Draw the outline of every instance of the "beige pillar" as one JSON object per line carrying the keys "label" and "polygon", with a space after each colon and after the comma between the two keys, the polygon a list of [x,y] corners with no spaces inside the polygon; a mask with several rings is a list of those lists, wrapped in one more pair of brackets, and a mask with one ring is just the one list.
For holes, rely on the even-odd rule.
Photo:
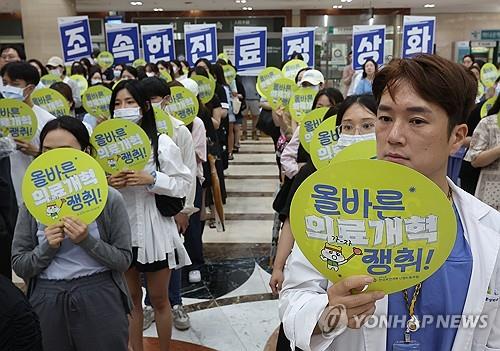
{"label": "beige pillar", "polygon": [[300,27],[301,25],[301,11],[298,9],[292,9],[292,27]]}
{"label": "beige pillar", "polygon": [[73,16],[76,15],[76,9],[75,0],[20,0],[22,20],[24,42],[26,53],[28,59],[33,58],[39,59],[43,64],[47,61],[49,57],[56,55],[62,57],[62,52],[59,35],[57,17]]}

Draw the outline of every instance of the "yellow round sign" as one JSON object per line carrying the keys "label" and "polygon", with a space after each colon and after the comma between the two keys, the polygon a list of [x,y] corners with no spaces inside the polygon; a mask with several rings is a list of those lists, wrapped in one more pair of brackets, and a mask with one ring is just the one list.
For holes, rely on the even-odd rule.
{"label": "yellow round sign", "polygon": [[297,85],[292,80],[285,78],[280,78],[273,83],[268,97],[268,101],[271,107],[275,110],[282,106],[288,111],[291,98],[296,90],[298,89]]}
{"label": "yellow round sign", "polygon": [[98,55],[96,60],[98,65],[104,70],[105,70],[112,66],[114,62],[114,57],[112,53],[107,51],[103,51]]}
{"label": "yellow round sign", "polygon": [[56,224],[66,217],[76,217],[87,224],[94,222],[106,205],[108,193],[108,186],[106,176],[103,170],[91,156],[79,150],[70,148],[61,148],[46,152],[37,157],[28,167],[23,179],[22,192],[24,202],[28,210],[36,220],[47,226]]}
{"label": "yellow round sign", "polygon": [[336,164],[342,162],[353,160],[364,159],[370,159],[374,160],[377,158],[376,140],[366,140],[355,143],[349,146],[337,153],[331,161],[330,164]]}
{"label": "yellow round sign", "polygon": [[13,138],[19,139],[25,141],[31,141],[36,133],[38,125],[38,121],[36,116],[32,109],[26,103],[13,99],[0,99],[0,128],[3,135],[9,135]]}
{"label": "yellow round sign", "polygon": [[230,84],[236,79],[237,72],[236,72],[235,68],[228,64],[222,66],[224,73],[225,78],[227,83]]}
{"label": "yellow round sign", "polygon": [[309,147],[309,152],[314,165],[318,169],[326,167],[334,157],[334,149],[339,137],[336,130],[336,118],[329,118],[325,120],[314,130]]}
{"label": "yellow round sign", "polygon": [[216,83],[214,79],[207,78],[203,76],[199,75],[194,75],[190,77],[198,84],[199,93],[199,97],[201,101],[205,104],[209,102],[213,97],[215,93],[215,89]]}
{"label": "yellow round sign", "polygon": [[485,93],[485,89],[482,83],[480,82],[478,82],[478,89],[476,99],[479,100]]}
{"label": "yellow round sign", "polygon": [[481,81],[486,88],[493,87],[497,78],[499,75],[499,73],[495,65],[491,63],[485,63],[481,69],[480,73],[480,77]]}
{"label": "yellow round sign", "polygon": [[289,105],[289,110],[291,115],[294,120],[300,123],[307,113],[308,113],[312,110],[313,106],[312,106],[317,93],[315,89],[309,87],[305,88],[300,87],[296,89],[290,100]]}
{"label": "yellow round sign", "polygon": [[[318,108],[313,110],[306,114],[306,115],[302,120],[300,125],[299,134],[299,139],[303,148],[309,153],[310,147],[310,142],[311,142],[314,130],[321,124],[323,120],[325,115],[330,108],[325,107],[321,107],[323,108]],[[332,118],[336,118],[335,116]]]}
{"label": "yellow round sign", "polygon": [[91,143],[94,149],[93,155],[105,171],[110,174],[115,174],[121,171],[128,170],[143,170],[150,158],[151,152],[151,143],[147,135],[141,127],[132,122],[121,119],[110,119],[100,124],[95,128],[91,137]]}
{"label": "yellow round sign", "polygon": [[319,170],[304,181],[298,189],[292,201],[290,216],[292,232],[300,249],[315,268],[329,280],[333,282],[355,275],[371,275],[375,281],[367,287],[369,291],[384,291],[387,295],[413,286],[429,277],[445,262],[454,245],[457,228],[455,213],[445,194],[436,184],[413,169],[390,162],[375,160],[353,160]]}
{"label": "yellow round sign", "polygon": [[157,129],[159,133],[165,134],[172,138],[174,134],[174,129],[171,118],[170,117],[167,113],[160,108],[156,107],[154,107],[154,112]]}
{"label": "yellow round sign", "polygon": [[101,117],[110,118],[110,113],[109,108],[112,91],[109,89],[101,85],[97,85],[91,87],[86,90],[83,96],[82,100],[82,104],[85,110],[90,114],[94,116]]}
{"label": "yellow round sign", "polygon": [[258,75],[257,80],[256,89],[259,94],[269,100],[270,92],[275,81],[279,79],[284,77],[282,71],[275,67],[267,67]]}
{"label": "yellow round sign", "polygon": [[487,116],[488,115],[488,111],[492,108],[497,98],[498,97],[493,97],[486,101],[481,108],[480,113],[480,117],[483,118]]}
{"label": "yellow round sign", "polygon": [[132,64],[133,67],[136,68],[141,66],[145,66],[147,63],[144,59],[140,58],[135,60],[134,60]]}
{"label": "yellow round sign", "polygon": [[199,108],[199,103],[197,98],[189,89],[182,87],[176,86],[171,88],[171,99],[169,103],[165,108],[165,111],[184,123],[186,125],[190,125],[196,116],[197,116]]}
{"label": "yellow round sign", "polygon": [[173,81],[172,77],[171,76],[167,70],[163,70],[161,71],[160,72],[160,78],[164,79],[167,83]]}
{"label": "yellow round sign", "polygon": [[308,68],[307,63],[302,60],[298,59],[294,59],[289,61],[283,66],[282,71],[285,77],[287,78],[295,81],[296,76],[299,71],[304,68]]}
{"label": "yellow round sign", "polygon": [[80,94],[82,97],[88,87],[88,83],[87,79],[83,76],[79,74],[75,74],[75,75],[70,76],[70,79],[76,81],[80,90]]}
{"label": "yellow round sign", "polygon": [[44,109],[53,115],[57,117],[66,116],[70,114],[70,108],[68,100],[59,92],[53,89],[47,88],[42,88],[34,91],[31,95],[32,102],[37,105]]}
{"label": "yellow round sign", "polygon": [[46,74],[40,78],[40,80],[45,87],[50,87],[53,83],[60,82],[63,80],[58,76],[54,74]]}

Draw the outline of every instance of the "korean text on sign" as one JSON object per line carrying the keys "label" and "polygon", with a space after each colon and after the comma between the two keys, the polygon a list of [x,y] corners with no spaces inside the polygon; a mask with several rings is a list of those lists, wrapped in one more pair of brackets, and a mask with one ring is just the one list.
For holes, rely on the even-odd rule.
{"label": "korean text on sign", "polygon": [[171,61],[175,59],[175,52],[173,26],[169,25],[145,25],[141,27],[141,33],[145,60],[149,62],[155,63],[160,60]]}
{"label": "korean text on sign", "polygon": [[86,57],[90,57],[93,49],[90,30],[89,21],[87,16],[78,16],[74,17],[62,17],[58,18],[59,31],[60,35],[63,54],[65,62],[73,62]]}
{"label": "korean text on sign", "polygon": [[402,49],[403,53],[402,58],[409,58],[419,53],[424,53],[433,54],[435,27],[436,21],[435,17],[408,16],[404,16],[403,31],[403,45]]}
{"label": "korean text on sign", "polygon": [[369,59],[374,60],[378,65],[382,65],[384,61],[385,29],[385,25],[376,25],[374,26],[353,26],[353,67],[356,71],[362,69],[364,63]]}
{"label": "korean text on sign", "polygon": [[267,27],[235,27],[234,34],[235,60],[235,65],[240,74],[251,73],[257,73],[266,67],[267,47]]}
{"label": "korean text on sign", "polygon": [[123,63],[128,64],[139,58],[139,46],[138,25],[130,23],[116,24],[110,24],[106,23],[106,29],[107,47],[108,51],[112,53],[114,57],[115,64]]}
{"label": "korean text on sign", "polygon": [[315,27],[284,27],[282,34],[282,60],[284,61],[290,59],[293,54],[296,53],[302,54],[304,60],[310,68],[314,66],[314,41]]}
{"label": "korean text on sign", "polygon": [[197,60],[203,57],[213,63],[217,60],[217,43],[216,28],[215,24],[208,24],[206,25],[184,25],[185,37],[185,42],[186,58],[190,66],[194,66]]}

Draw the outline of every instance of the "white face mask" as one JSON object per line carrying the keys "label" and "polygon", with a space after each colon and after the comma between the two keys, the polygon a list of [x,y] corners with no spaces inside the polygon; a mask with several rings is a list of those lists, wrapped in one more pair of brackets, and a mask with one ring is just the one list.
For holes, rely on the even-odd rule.
{"label": "white face mask", "polygon": [[92,79],[91,82],[92,86],[93,85],[101,84],[102,82],[102,80],[98,79]]}
{"label": "white face mask", "polygon": [[155,76],[154,72],[146,72],[146,76],[149,77],[154,77]]}
{"label": "white face mask", "polygon": [[14,99],[20,101],[24,101],[24,88],[15,87],[8,85],[6,85],[2,87],[1,91],[4,98],[9,99]]}
{"label": "white face mask", "polygon": [[159,109],[161,109],[161,102],[152,102],[151,104],[154,109],[155,107]]}
{"label": "white face mask", "polygon": [[121,75],[122,71],[120,70],[114,70],[113,73],[114,76],[117,80]]}
{"label": "white face mask", "polygon": [[140,107],[130,107],[132,108],[127,108],[115,109],[114,112],[114,118],[118,118],[131,121],[131,122],[138,123],[142,118],[140,110]]}
{"label": "white face mask", "polygon": [[59,68],[54,68],[56,69],[49,70],[49,73],[55,75],[59,77],[60,75],[61,77],[61,72]]}
{"label": "white face mask", "polygon": [[340,134],[340,136],[337,143],[333,148],[334,154],[336,155],[337,154],[344,149],[349,146],[362,141],[371,140],[376,140],[375,134],[374,132],[372,133],[360,135],[356,135]]}
{"label": "white face mask", "polygon": [[178,67],[177,66],[173,66],[173,72],[176,73],[179,71]]}

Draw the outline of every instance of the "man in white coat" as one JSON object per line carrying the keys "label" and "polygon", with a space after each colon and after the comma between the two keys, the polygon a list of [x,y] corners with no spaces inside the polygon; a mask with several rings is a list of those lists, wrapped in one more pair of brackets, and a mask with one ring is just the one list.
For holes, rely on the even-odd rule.
{"label": "man in white coat", "polygon": [[[407,166],[418,171],[437,184],[453,204],[457,219],[457,238],[451,254],[442,267],[417,288],[385,296],[382,292],[360,292],[374,280],[368,276],[348,277],[334,284],[325,279],[308,261],[296,245],[288,258],[284,273],[285,279],[280,296],[280,313],[285,333],[293,349],[349,351],[354,350],[380,351],[413,350],[437,351],[480,350],[500,350],[500,317],[498,313],[500,286],[499,255],[500,241],[500,213],[454,185],[446,176],[448,157],[461,146],[467,135],[466,118],[473,106],[477,88],[474,78],[458,64],[433,55],[420,55],[412,59],[394,60],[376,75],[373,85],[373,93],[379,104],[376,128],[378,158]],[[417,344],[418,348],[402,347],[398,342],[404,339],[406,333]],[[415,331],[407,333],[407,326],[414,327]],[[372,323],[386,319],[389,323]]]}

